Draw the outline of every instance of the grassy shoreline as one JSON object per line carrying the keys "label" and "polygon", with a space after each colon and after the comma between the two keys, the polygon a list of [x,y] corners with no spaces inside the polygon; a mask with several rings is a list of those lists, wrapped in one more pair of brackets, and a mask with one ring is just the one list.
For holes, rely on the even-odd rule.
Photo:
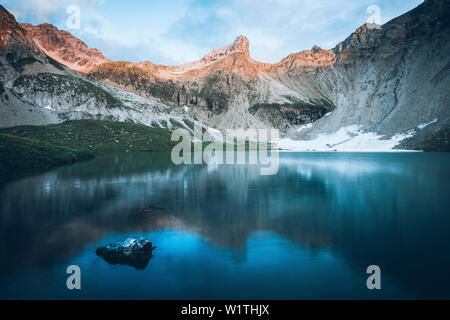
{"label": "grassy shoreline", "polygon": [[22,170],[37,169],[46,169],[90,159],[102,154],[114,152],[150,152],[169,151],[177,143],[170,141],[171,133],[168,129],[152,128],[144,125],[122,122],[117,122],[98,120],[73,120],[58,124],[42,126],[22,126],[0,129],[0,174],[4,175]]}
{"label": "grassy shoreline", "polygon": [[[36,126],[26,125],[0,129],[0,175],[5,176],[11,174],[16,174],[20,171],[36,169],[47,169],[58,166],[66,165],[90,159],[103,154],[119,152],[170,152],[180,141],[171,141],[171,131],[163,128],[154,128],[139,124],[101,120],[71,120],[62,123],[42,126]],[[241,141],[237,143],[244,150],[253,150],[256,146],[252,143]],[[203,151],[211,142],[203,142],[201,147]],[[222,145],[224,151],[228,149],[226,141]],[[194,152],[194,147],[191,143],[191,151]],[[236,145],[230,148],[236,150]]]}
{"label": "grassy shoreline", "polygon": [[44,142],[32,139],[19,137],[6,134],[0,134],[0,175],[8,176],[24,170],[48,169],[53,167],[70,164],[81,161],[88,160],[94,157],[94,153],[84,150],[75,150],[68,148],[54,145]]}

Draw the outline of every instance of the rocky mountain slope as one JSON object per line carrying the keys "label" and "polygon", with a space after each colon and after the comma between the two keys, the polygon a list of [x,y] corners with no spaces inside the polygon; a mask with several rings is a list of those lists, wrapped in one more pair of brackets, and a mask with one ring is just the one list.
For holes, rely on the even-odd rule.
{"label": "rocky mountain slope", "polygon": [[249,56],[249,43],[246,37],[240,36],[230,45],[214,50],[198,61],[177,66],[167,66],[155,65],[149,62],[141,63],[110,62],[97,66],[89,71],[88,76],[133,92],[145,97],[153,97],[177,107],[189,107],[197,118],[218,129],[241,128],[256,128],[275,127],[284,131],[291,127],[314,121],[334,109],[334,105],[306,79],[293,79],[290,74],[290,68],[297,67],[307,70],[332,64],[334,55],[317,47],[312,50],[289,56],[278,64],[268,64],[255,61]]}
{"label": "rocky mountain slope", "polygon": [[[33,38],[39,34],[28,25],[20,25],[10,13],[0,6],[0,127],[9,127],[17,125],[30,124],[39,125],[62,122],[66,120],[87,119],[101,119],[139,123],[154,127],[168,128],[181,127],[191,129],[194,118],[182,109],[175,109],[169,106],[124,91],[86,77],[61,64],[49,55],[64,61],[72,54],[63,55],[64,50],[49,49],[47,43],[69,44],[74,47],[83,50],[87,48],[80,40],[72,38],[50,42],[41,38]],[[90,65],[93,60],[85,61],[81,53],[76,60],[71,60],[70,65]],[[86,56],[96,60],[99,56],[95,50],[89,49],[84,51]],[[47,26],[41,27],[36,30],[43,30],[47,29],[55,32],[56,28]],[[62,34],[65,38],[69,33],[58,33],[57,39]]]}
{"label": "rocky mountain slope", "polygon": [[[134,100],[144,101],[157,100],[161,109],[176,113],[180,112],[196,118],[217,129],[276,127],[285,135],[280,147],[288,149],[308,150],[385,150],[397,147],[412,149],[443,150],[448,148],[450,90],[449,77],[450,66],[449,29],[450,0],[426,0],[421,6],[381,26],[365,24],[332,50],[325,50],[318,47],[292,54],[275,64],[262,63],[251,59],[248,39],[240,35],[232,44],[212,51],[198,61],[176,66],[166,66],[145,62],[138,63],[109,61],[97,49],[91,49],[68,33],[46,24],[34,27],[26,24],[19,25],[22,33],[27,31],[28,47],[39,51],[64,65],[82,72],[88,79],[81,76],[68,84],[75,90],[79,85],[78,81],[84,81],[106,90],[120,100],[129,94],[128,111],[135,104]],[[60,102],[52,103],[62,114],[71,115],[74,110],[78,116],[95,108],[93,104],[67,103]],[[113,112],[113,117],[120,119],[137,119],[143,123],[153,123],[145,107],[140,107],[140,116]],[[47,99],[55,93],[40,93],[26,99],[27,103],[45,108]],[[50,82],[42,88],[53,88],[52,79],[39,79],[39,84],[33,87],[39,92],[42,81]],[[15,91],[29,87],[29,79],[20,79]],[[99,112],[104,115],[112,113],[100,103]],[[104,87],[95,81],[106,83]],[[165,110],[165,104],[172,107]]]}
{"label": "rocky mountain slope", "polygon": [[146,97],[155,98],[162,102],[178,107],[187,106],[200,119],[209,125],[220,129],[241,128],[276,127],[287,135],[283,148],[306,149],[360,149],[366,146],[375,150],[389,149],[399,144],[406,148],[445,149],[448,142],[450,92],[449,75],[449,20],[450,5],[448,0],[427,0],[417,8],[381,26],[367,24],[362,26],[332,50],[324,50],[318,47],[290,55],[278,63],[272,64],[257,62],[250,57],[248,40],[240,35],[233,44],[214,50],[198,61],[177,66],[163,66],[150,63],[109,62],[98,65],[87,72],[90,77]]}
{"label": "rocky mountain slope", "polygon": [[314,81],[319,91],[324,93],[337,107],[335,111],[327,117],[319,120],[311,128],[290,134],[297,139],[312,139],[321,140],[343,128],[349,129],[336,144],[344,143],[355,136],[373,138],[375,134],[381,140],[391,138],[401,141],[400,137],[406,138],[400,146],[410,149],[423,148],[423,144],[428,140],[442,140],[433,148],[440,150],[448,148],[448,142],[445,138],[450,127],[450,61],[449,57],[450,49],[449,43],[450,35],[450,1],[428,0],[415,9],[387,23],[379,28],[365,24],[332,51],[337,58],[333,66],[319,70]]}
{"label": "rocky mountain slope", "polygon": [[66,31],[60,30],[50,24],[42,24],[38,26],[33,26],[30,24],[22,23],[21,26],[28,31],[37,46],[45,53],[57,61],[65,65],[74,70],[82,72],[90,69],[100,64],[107,62],[111,60],[105,58],[99,50],[94,48],[88,48],[86,44]]}

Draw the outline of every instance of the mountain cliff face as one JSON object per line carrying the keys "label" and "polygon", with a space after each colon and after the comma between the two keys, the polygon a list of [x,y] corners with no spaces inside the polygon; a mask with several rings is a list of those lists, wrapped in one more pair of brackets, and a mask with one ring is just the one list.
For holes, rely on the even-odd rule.
{"label": "mountain cliff face", "polygon": [[[319,120],[310,128],[291,134],[297,139],[311,139],[335,132],[342,128],[358,125],[357,134],[374,133],[385,138],[402,135],[406,138],[400,146],[412,149],[417,148],[424,149],[427,141],[440,140],[437,149],[448,148],[448,132],[450,125],[450,77],[449,41],[450,37],[450,0],[436,1],[428,0],[415,9],[377,28],[370,25],[364,25],[333,50],[337,60],[333,66],[320,70],[314,82],[319,90],[338,107],[327,117]],[[351,138],[354,133],[350,132],[347,136]]]}
{"label": "mountain cliff face", "polygon": [[[165,66],[146,62],[136,63],[107,60],[97,49],[90,49],[80,40],[47,24],[36,26],[15,23],[14,18],[3,9],[0,49],[4,52],[3,59],[29,55],[43,57],[47,67],[58,62],[82,73],[70,85],[75,88],[83,81],[119,94],[154,102],[168,110],[201,120],[208,125],[219,129],[238,128],[259,128],[274,127],[280,129],[284,136],[283,148],[324,150],[361,149],[369,143],[376,151],[397,146],[410,149],[442,150],[448,148],[450,90],[449,75],[450,67],[449,26],[450,0],[427,0],[417,8],[381,26],[365,24],[331,50],[325,50],[316,46],[309,50],[293,54],[274,64],[258,62],[251,58],[248,39],[240,35],[232,44],[212,51],[199,60],[177,66]],[[39,86],[42,81],[52,83],[53,79],[42,79],[34,86],[25,78],[16,79],[14,92],[16,97],[30,86],[40,93],[21,101],[46,107],[44,102],[63,93],[50,91],[54,84],[42,86],[48,91],[43,95]],[[77,93],[64,99],[74,103],[52,102],[63,112],[71,113],[73,109],[92,114],[98,109],[100,114],[108,114],[108,108],[103,108],[102,98],[96,103],[80,103],[88,107],[80,108]],[[140,111],[143,117],[149,117],[144,108]],[[11,65],[12,61],[3,63],[2,67]],[[51,70],[54,75],[62,70]],[[17,53],[8,54],[13,48]],[[62,77],[69,71],[65,68]]]}

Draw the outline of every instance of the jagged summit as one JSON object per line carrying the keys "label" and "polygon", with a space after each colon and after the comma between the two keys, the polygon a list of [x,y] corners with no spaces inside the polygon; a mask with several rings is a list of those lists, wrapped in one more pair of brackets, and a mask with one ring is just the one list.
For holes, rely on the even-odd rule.
{"label": "jagged summit", "polygon": [[244,36],[241,35],[237,37],[231,46],[229,46],[229,54],[233,53],[240,52],[244,54],[249,57],[250,56],[249,51],[249,40]]}
{"label": "jagged summit", "polygon": [[77,71],[85,72],[100,64],[110,61],[104,57],[100,50],[93,48],[89,48],[85,43],[68,32],[63,30],[61,30],[50,24],[46,23],[35,26],[29,24],[23,23],[20,25],[31,34],[36,44],[48,55],[59,62]]}
{"label": "jagged summit", "polygon": [[10,59],[17,60],[29,57],[34,54],[38,54],[39,51],[30,35],[28,34],[26,30],[22,28],[13,15],[7,11],[4,7],[0,5],[0,51],[4,53],[12,53],[9,55]]}
{"label": "jagged summit", "polygon": [[200,69],[211,64],[216,62],[226,57],[236,53],[241,53],[249,58],[249,41],[246,37],[241,35],[237,37],[233,43],[229,45],[215,49],[207,54],[201,59],[197,61],[186,63],[175,67],[173,71],[175,73],[184,73],[188,71],[196,69]]}
{"label": "jagged summit", "polygon": [[373,55],[377,57],[391,57],[403,49],[410,45],[412,40],[416,44],[423,43],[427,44],[430,38],[438,35],[444,40],[450,31],[450,0],[427,0],[421,5],[412,10],[381,25],[366,23],[358,28],[348,37],[336,46],[333,50],[337,57],[337,62],[346,64],[352,63],[357,59]]}

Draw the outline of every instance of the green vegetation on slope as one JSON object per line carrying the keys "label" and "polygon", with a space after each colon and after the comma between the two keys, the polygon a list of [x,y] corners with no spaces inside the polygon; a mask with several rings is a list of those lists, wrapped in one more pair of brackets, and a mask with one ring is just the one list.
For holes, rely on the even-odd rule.
{"label": "green vegetation on slope", "polygon": [[229,94],[225,93],[224,90],[219,88],[226,88],[225,84],[220,84],[221,80],[225,77],[223,75],[222,78],[218,75],[213,75],[207,77],[204,85],[201,90],[197,94],[199,97],[204,98],[207,104],[208,109],[214,113],[219,114],[225,111],[227,107],[228,103],[228,98]]}
{"label": "green vegetation on slope", "polygon": [[168,129],[152,128],[144,125],[98,120],[74,120],[59,124],[42,126],[22,126],[0,129],[0,175],[4,175],[24,169],[43,169],[68,164],[88,159],[104,153],[127,151],[169,151],[177,143],[171,141],[171,133]]}
{"label": "green vegetation on slope", "polygon": [[79,161],[88,159],[94,157],[93,153],[80,150],[72,150],[68,148],[62,147],[39,141],[5,134],[0,134],[0,173],[10,173],[14,171],[23,169],[46,168],[73,163]]}
{"label": "green vegetation on slope", "polygon": [[434,133],[424,133],[420,132],[414,136],[410,138],[403,140],[400,144],[395,147],[395,149],[420,150],[426,152],[450,152],[450,128],[446,128]]}
{"label": "green vegetation on slope", "polygon": [[322,100],[296,101],[292,101],[289,103],[260,103],[252,105],[249,109],[250,113],[260,120],[281,130],[285,131],[292,126],[301,125],[313,122],[323,117],[327,113],[334,109],[333,105],[328,100],[320,99]]}
{"label": "green vegetation on slope", "polygon": [[72,120],[60,124],[41,126],[20,126],[4,129],[0,129],[0,133],[5,133],[21,137],[29,138],[68,148],[72,150],[88,150],[97,154],[121,151],[169,151],[177,143],[171,142],[171,133],[168,129],[152,128],[144,125],[124,122],[116,122],[100,120]]}
{"label": "green vegetation on slope", "polygon": [[63,71],[64,70],[65,70],[64,66],[60,63],[49,56],[47,56],[47,58],[48,62],[54,66],[56,68]]}
{"label": "green vegetation on slope", "polygon": [[263,109],[268,109],[273,110],[280,111],[284,108],[289,108],[295,110],[308,112],[312,111],[319,110],[326,112],[332,111],[334,108],[332,104],[328,101],[324,99],[318,100],[311,100],[307,102],[299,100],[291,103],[286,103],[282,104],[276,103],[262,103],[256,104],[250,107],[249,112],[254,115],[258,110]]}
{"label": "green vegetation on slope", "polygon": [[41,62],[33,57],[28,57],[30,58],[25,58],[18,61],[14,63],[12,63],[12,66],[16,71],[23,72],[25,66],[30,65],[36,63],[36,62],[41,63]]}
{"label": "green vegetation on slope", "polygon": [[165,101],[173,101],[175,96],[178,89],[176,85],[172,80],[169,80],[164,82],[162,81],[156,81],[153,83],[147,85],[147,91],[149,95],[162,99]]}

